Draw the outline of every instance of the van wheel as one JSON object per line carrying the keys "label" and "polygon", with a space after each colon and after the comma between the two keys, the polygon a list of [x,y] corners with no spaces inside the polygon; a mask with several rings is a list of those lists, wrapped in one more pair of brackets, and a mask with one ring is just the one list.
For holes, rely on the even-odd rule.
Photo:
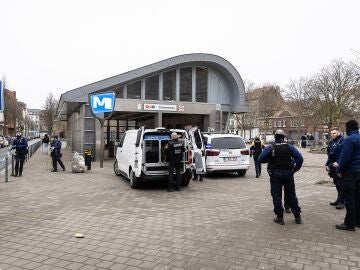
{"label": "van wheel", "polygon": [[246,170],[241,170],[237,171],[238,176],[244,176],[246,174]]}
{"label": "van wheel", "polygon": [[120,176],[121,176],[121,175],[120,171],[118,167],[118,163],[117,160],[115,160],[114,165],[114,171],[115,175]]}
{"label": "van wheel", "polygon": [[192,176],[192,171],[186,171],[181,180],[181,185],[184,186],[188,186],[191,180]]}
{"label": "van wheel", "polygon": [[132,189],[136,189],[138,188],[138,184],[139,184],[134,172],[135,171],[130,170],[129,177],[130,182],[130,186]]}

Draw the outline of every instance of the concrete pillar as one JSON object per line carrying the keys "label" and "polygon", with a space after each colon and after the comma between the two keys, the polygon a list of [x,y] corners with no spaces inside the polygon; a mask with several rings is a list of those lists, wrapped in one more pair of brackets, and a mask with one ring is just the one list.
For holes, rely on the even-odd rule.
{"label": "concrete pillar", "polygon": [[154,124],[155,128],[157,127],[161,127],[163,126],[162,115],[163,117],[162,112],[159,112],[155,114],[154,117]]}

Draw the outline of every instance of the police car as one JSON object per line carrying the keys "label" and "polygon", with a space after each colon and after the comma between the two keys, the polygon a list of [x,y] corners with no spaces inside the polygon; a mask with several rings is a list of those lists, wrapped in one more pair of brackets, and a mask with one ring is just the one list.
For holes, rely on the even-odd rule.
{"label": "police car", "polygon": [[249,159],[250,152],[241,136],[232,134],[215,134],[203,133],[205,138],[205,143],[206,149],[205,153],[206,159],[206,169],[207,173],[216,172],[236,172],[240,176],[244,176],[249,168],[250,166],[250,157]]}

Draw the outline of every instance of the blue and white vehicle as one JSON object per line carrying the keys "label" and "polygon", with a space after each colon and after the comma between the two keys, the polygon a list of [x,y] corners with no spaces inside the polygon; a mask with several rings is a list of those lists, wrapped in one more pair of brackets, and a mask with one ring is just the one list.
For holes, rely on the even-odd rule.
{"label": "blue and white vehicle", "polygon": [[215,172],[236,172],[240,176],[244,176],[249,168],[250,166],[250,157],[249,159],[250,151],[241,136],[232,134],[213,134],[204,134],[205,139],[206,151],[206,170],[208,173]]}

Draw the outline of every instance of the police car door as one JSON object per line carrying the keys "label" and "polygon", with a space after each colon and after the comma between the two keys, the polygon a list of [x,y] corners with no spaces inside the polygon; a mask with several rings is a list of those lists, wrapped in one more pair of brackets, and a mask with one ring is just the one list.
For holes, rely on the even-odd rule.
{"label": "police car door", "polygon": [[203,138],[202,138],[200,130],[196,127],[189,130],[189,135],[193,150],[193,167],[195,167],[197,175],[198,174],[205,174],[206,172],[205,157],[205,152]]}

